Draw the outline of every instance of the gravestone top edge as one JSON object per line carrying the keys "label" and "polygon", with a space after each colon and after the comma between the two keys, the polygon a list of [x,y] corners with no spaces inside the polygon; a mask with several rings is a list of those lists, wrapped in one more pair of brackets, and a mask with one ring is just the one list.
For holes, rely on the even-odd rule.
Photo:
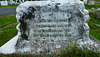
{"label": "gravestone top edge", "polygon": [[20,6],[24,5],[25,6],[31,6],[29,5],[36,6],[43,6],[49,4],[61,3],[62,4],[71,4],[69,5],[77,3],[81,4],[85,4],[81,1],[75,2],[58,2],[60,1],[56,2],[46,1],[27,1],[19,5]]}
{"label": "gravestone top edge", "polygon": [[[82,1],[74,2],[66,2],[62,3],[63,2],[57,2],[45,1],[27,1],[21,4],[16,8],[16,12],[19,13],[17,12],[21,12],[21,15],[23,11],[24,13],[29,7],[33,7],[38,6],[39,7],[43,6],[52,5],[59,4],[60,3],[62,5],[66,5],[64,4],[68,5],[72,5],[75,6],[79,8],[79,10],[84,10],[85,8],[84,3]],[[19,19],[19,18],[16,14],[16,18]],[[82,6],[79,6],[80,5]]]}

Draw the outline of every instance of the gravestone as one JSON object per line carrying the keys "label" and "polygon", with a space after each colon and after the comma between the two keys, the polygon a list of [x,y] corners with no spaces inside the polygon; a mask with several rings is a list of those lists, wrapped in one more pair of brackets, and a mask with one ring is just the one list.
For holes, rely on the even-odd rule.
{"label": "gravestone", "polygon": [[94,5],[95,3],[95,1],[94,0],[90,0],[88,4],[89,5]]}
{"label": "gravestone", "polygon": [[13,4],[15,2],[13,0],[9,0],[9,4]]}
{"label": "gravestone", "polygon": [[6,1],[1,1],[1,5],[3,6],[7,6],[8,4],[8,2]]}
{"label": "gravestone", "polygon": [[55,54],[60,54],[62,50],[67,48],[68,44],[72,43],[70,42],[76,43],[80,47],[82,47],[84,45],[90,49],[90,51],[92,46],[97,47],[99,47],[98,46],[97,42],[94,46],[93,42],[94,43],[89,37],[89,27],[87,23],[88,23],[89,19],[88,11],[85,8],[83,2],[82,2],[78,0],[60,0],[59,1],[55,0],[56,1],[30,1],[32,2],[26,1],[28,2],[23,3],[18,6],[16,11],[17,11],[16,17],[19,24],[17,25],[18,33],[16,36],[1,47],[0,48],[0,52],[5,54],[16,53],[25,54],[23,53],[34,54],[52,54],[57,53]]}

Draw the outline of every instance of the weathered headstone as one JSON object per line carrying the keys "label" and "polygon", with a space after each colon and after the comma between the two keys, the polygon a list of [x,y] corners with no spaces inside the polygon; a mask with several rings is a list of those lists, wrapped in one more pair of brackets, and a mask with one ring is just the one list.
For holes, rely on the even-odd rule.
{"label": "weathered headstone", "polygon": [[96,46],[97,48],[97,44],[94,45],[93,43],[94,43],[89,37],[89,27],[87,23],[89,21],[89,17],[88,12],[85,8],[83,3],[81,1],[75,0],[65,0],[65,3],[64,0],[61,3],[61,0],[58,1],[35,1],[27,2],[23,3],[17,7],[17,13],[16,17],[18,22],[19,22],[18,27],[17,25],[18,32],[17,36],[16,36],[5,44],[0,48],[0,52],[3,53],[7,54],[12,53],[22,53],[39,54],[48,54],[61,53],[62,49],[66,49],[69,43],[70,44],[71,42],[75,43],[74,42],[81,47],[84,45],[91,49],[91,47],[93,44],[95,48]]}
{"label": "weathered headstone", "polygon": [[15,2],[13,0],[9,0],[9,4],[13,4]]}
{"label": "weathered headstone", "polygon": [[8,4],[8,2],[6,1],[1,1],[1,5],[3,6],[7,6]]}
{"label": "weathered headstone", "polygon": [[95,1],[94,0],[90,0],[88,4],[89,5],[94,5],[95,3]]}

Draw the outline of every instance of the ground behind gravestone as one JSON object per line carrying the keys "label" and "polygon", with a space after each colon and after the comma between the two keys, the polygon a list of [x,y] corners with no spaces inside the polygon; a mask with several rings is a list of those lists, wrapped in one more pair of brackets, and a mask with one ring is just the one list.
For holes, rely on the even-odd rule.
{"label": "ground behind gravestone", "polygon": [[6,16],[0,17],[0,46],[1,46],[11,39],[16,35],[17,35],[17,31],[16,27],[18,23],[17,22],[15,15],[9,15],[11,16]]}

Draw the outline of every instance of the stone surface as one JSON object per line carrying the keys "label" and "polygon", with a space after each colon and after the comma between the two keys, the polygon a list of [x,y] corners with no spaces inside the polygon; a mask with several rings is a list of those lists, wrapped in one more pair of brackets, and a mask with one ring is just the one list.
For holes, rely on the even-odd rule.
{"label": "stone surface", "polygon": [[[48,54],[61,53],[62,50],[67,48],[68,44],[72,43],[71,42],[75,43],[81,47],[84,45],[90,50],[92,49],[91,47],[93,46],[97,48],[98,46],[98,44],[94,44],[94,43],[89,37],[89,28],[88,24],[87,24],[90,18],[89,17],[88,12],[85,8],[83,3],[81,1],[73,2],[69,2],[63,3],[47,1],[36,1],[32,2],[28,2],[22,3],[22,4],[18,6],[17,10],[16,10],[17,12],[16,16],[17,20],[19,23],[17,27],[18,31],[18,33],[16,37],[9,41],[4,45],[0,48],[1,53],[9,54],[10,53],[22,53],[39,54]],[[5,49],[7,46],[11,48],[13,49]],[[13,44],[8,44],[11,43]],[[67,0],[69,1],[71,0]],[[76,0],[72,0],[74,1]]]}

